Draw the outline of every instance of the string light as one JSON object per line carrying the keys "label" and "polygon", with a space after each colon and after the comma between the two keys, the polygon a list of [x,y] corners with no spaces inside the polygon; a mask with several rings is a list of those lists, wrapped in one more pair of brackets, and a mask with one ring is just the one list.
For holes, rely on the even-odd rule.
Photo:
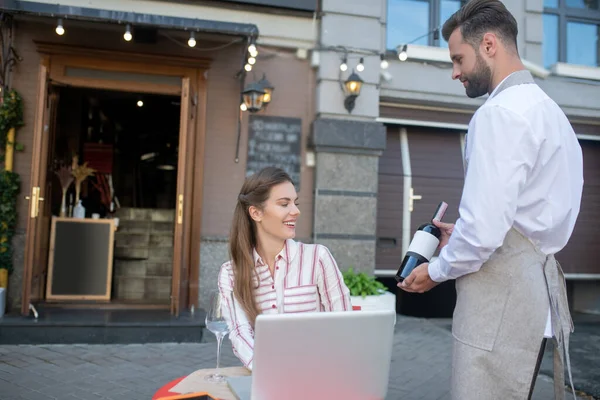
{"label": "string light", "polygon": [[56,34],[57,34],[60,36],[64,35],[65,31],[64,27],[63,26],[63,21],[62,19],[58,19],[57,26],[55,30]]}
{"label": "string light", "polygon": [[406,44],[402,46],[401,50],[398,55],[399,60],[402,61],[406,61],[408,58],[407,50],[407,46]]}
{"label": "string light", "polygon": [[250,72],[252,69],[252,65],[248,63],[247,63],[244,68],[247,72]]}
{"label": "string light", "polygon": [[340,64],[340,70],[344,72],[348,69],[347,62],[347,60],[345,56],[342,62],[342,64]]}
{"label": "string light", "polygon": [[385,55],[383,53],[381,54],[380,55],[380,61],[381,59],[380,65],[381,69],[387,69],[389,65],[388,61],[385,59]]}
{"label": "string light", "polygon": [[196,42],[195,36],[194,32],[190,32],[190,37],[188,41],[188,46],[193,48],[194,47],[195,47],[197,43]]}
{"label": "string light", "polygon": [[131,31],[131,27],[128,23],[126,26],[126,31],[123,36],[125,41],[131,41],[133,37]]}
{"label": "string light", "polygon": [[252,57],[251,57],[249,58],[248,59],[248,64],[253,65],[256,63],[256,58]]}
{"label": "string light", "polygon": [[359,72],[363,72],[365,68],[364,65],[364,61],[363,57],[361,57],[359,63],[356,67],[356,70]]}
{"label": "string light", "polygon": [[240,110],[243,111],[247,111],[247,107],[245,103],[241,103],[240,106]]}

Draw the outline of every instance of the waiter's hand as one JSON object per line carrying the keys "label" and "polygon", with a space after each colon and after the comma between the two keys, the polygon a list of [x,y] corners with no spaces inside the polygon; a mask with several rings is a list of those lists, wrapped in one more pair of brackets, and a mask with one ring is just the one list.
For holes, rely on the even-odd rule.
{"label": "waiter's hand", "polygon": [[440,242],[438,247],[440,250],[445,246],[447,245],[450,237],[454,229],[455,224],[441,222],[434,219],[433,224],[439,228],[440,228],[441,233]]}
{"label": "waiter's hand", "polygon": [[430,277],[428,271],[428,263],[423,263],[418,266],[410,273],[408,277],[401,282],[396,285],[407,292],[418,293],[422,293],[426,292],[430,290],[434,287],[438,285],[438,282],[433,281]]}

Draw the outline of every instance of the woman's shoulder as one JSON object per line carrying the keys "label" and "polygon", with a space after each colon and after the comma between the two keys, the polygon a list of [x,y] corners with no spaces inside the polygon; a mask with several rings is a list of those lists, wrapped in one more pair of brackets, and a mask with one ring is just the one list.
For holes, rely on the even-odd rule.
{"label": "woman's shoulder", "polygon": [[297,246],[298,250],[304,252],[304,254],[314,254],[316,253],[319,258],[327,257],[331,254],[329,250],[325,245],[316,243],[305,243],[298,241],[294,241],[295,245]]}
{"label": "woman's shoulder", "polygon": [[233,271],[232,260],[228,260],[221,265],[220,270],[220,274],[222,274],[233,275]]}

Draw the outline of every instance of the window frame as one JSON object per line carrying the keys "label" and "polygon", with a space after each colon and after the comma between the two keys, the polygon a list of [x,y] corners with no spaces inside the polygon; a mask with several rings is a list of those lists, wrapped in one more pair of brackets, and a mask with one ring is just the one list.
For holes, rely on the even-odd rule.
{"label": "window frame", "polygon": [[[423,32],[423,35],[430,33],[427,38],[427,46],[439,48],[443,38],[441,37],[441,27],[445,21],[441,21],[441,4],[442,0],[428,0],[426,1],[429,5],[428,32]],[[387,42],[387,27],[390,24],[388,12],[389,9],[388,4],[393,0],[387,0],[386,5],[386,48],[390,45]],[[440,27],[440,31],[437,39],[434,39],[433,31],[436,27]],[[458,0],[460,4],[459,7],[461,7],[469,0]],[[409,43],[397,43],[393,46],[403,45]],[[395,46],[393,49],[388,48],[388,50],[394,50]],[[419,36],[416,35],[415,38]]]}
{"label": "window frame", "polygon": [[[557,62],[567,63],[567,22],[573,22],[594,24],[600,26],[600,9],[596,10],[585,8],[575,8],[567,6],[567,0],[558,0],[558,7],[544,7],[543,14],[555,15],[558,16],[558,36],[557,40],[558,46],[558,58]],[[596,67],[600,67],[600,63],[599,61]]]}

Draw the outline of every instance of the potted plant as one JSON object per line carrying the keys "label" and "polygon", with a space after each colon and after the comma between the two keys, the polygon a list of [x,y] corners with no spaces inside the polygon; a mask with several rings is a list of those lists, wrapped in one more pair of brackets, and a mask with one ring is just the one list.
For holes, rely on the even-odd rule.
{"label": "potted plant", "polygon": [[363,272],[355,273],[351,267],[342,273],[346,285],[350,291],[352,306],[361,306],[361,310],[396,310],[396,295],[388,291],[386,287],[373,276],[368,275]]}

